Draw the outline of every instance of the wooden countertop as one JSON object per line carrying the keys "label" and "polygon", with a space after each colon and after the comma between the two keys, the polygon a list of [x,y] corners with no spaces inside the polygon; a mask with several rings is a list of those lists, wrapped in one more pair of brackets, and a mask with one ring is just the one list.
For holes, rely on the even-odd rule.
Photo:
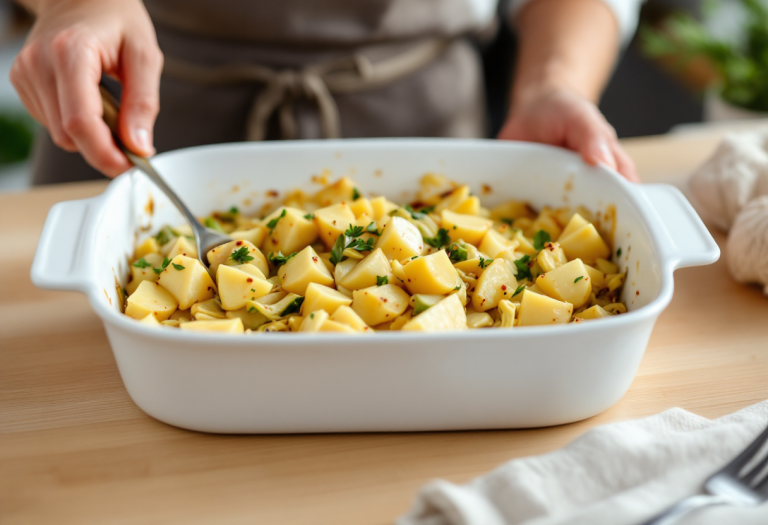
{"label": "wooden countertop", "polygon": [[[160,423],[141,412],[129,398],[119,376],[103,328],[83,295],[39,290],[32,286],[28,271],[48,208],[57,201],[93,196],[104,190],[103,182],[64,185],[0,195],[0,431],[0,522],[5,524],[54,522],[83,524],[113,522],[173,523],[385,524],[406,511],[420,485],[435,477],[463,483],[511,458],[546,452],[562,446],[596,424],[649,415],[677,405],[707,417],[717,417],[768,398],[768,301],[757,288],[738,285],[729,278],[723,259],[715,265],[676,272],[674,300],[658,321],[636,379],[623,399],[602,415],[574,424],[534,430],[350,435],[220,436],[185,431]],[[717,129],[678,135],[627,140],[625,144],[644,180],[678,183],[711,152],[723,130]],[[714,234],[722,248],[724,235]]]}

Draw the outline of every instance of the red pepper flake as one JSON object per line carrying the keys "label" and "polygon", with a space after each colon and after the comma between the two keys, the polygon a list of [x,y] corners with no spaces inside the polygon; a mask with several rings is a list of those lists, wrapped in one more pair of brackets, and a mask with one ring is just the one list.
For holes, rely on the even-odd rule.
{"label": "red pepper flake", "polygon": [[507,286],[506,285],[502,285],[501,288],[503,290],[507,290]]}
{"label": "red pepper flake", "polygon": [[636,292],[636,296],[637,294],[639,297],[639,293],[640,293],[638,289]]}
{"label": "red pepper flake", "polygon": [[278,197],[279,193],[275,190],[267,190],[266,195],[269,197],[274,198]]}
{"label": "red pepper flake", "polygon": [[236,246],[241,246],[243,243],[244,242],[240,240],[236,242]]}
{"label": "red pepper flake", "polygon": [[249,283],[253,282],[253,279],[249,277],[248,279],[247,277],[247,282]]}
{"label": "red pepper flake", "polygon": [[384,302],[388,302],[388,299],[386,298],[382,298],[383,303]]}
{"label": "red pepper flake", "polygon": [[314,256],[313,255],[312,259],[316,264],[318,261],[318,257]]}

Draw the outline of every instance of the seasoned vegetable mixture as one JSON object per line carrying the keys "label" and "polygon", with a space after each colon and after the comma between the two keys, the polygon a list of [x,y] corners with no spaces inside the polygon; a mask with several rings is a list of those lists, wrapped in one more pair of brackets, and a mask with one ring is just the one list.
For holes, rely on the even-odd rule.
{"label": "seasoned vegetable mixture", "polygon": [[209,270],[199,261],[189,227],[166,227],[137,246],[131,265],[132,277],[126,289],[125,314],[148,325],[193,331],[238,333],[277,332],[322,332],[371,333],[384,330],[440,331],[549,325],[598,319],[627,312],[619,298],[625,276],[611,259],[611,248],[596,227],[589,210],[545,207],[538,213],[525,202],[510,201],[488,210],[469,189],[436,175],[424,176],[415,202],[399,205],[383,197],[367,198],[347,177],[309,196],[297,190],[262,218],[246,217],[235,208],[202,219],[202,224],[226,232],[233,240],[208,252]]}

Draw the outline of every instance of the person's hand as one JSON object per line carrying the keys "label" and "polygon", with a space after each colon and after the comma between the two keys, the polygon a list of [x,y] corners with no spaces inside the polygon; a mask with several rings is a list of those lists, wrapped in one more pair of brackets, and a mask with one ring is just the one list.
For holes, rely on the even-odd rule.
{"label": "person's hand", "polygon": [[634,164],[618,142],[615,131],[592,102],[570,91],[559,88],[530,89],[515,101],[506,122],[498,136],[499,139],[537,142],[566,148],[578,152],[586,162],[592,165],[603,163],[615,169],[630,181],[638,182]]}
{"label": "person's hand", "polygon": [[80,151],[90,165],[109,176],[115,176],[130,168],[128,161],[116,146],[106,125],[102,120],[102,105],[98,86],[102,73],[118,78],[123,84],[120,121],[120,137],[129,149],[144,155],[153,155],[152,131],[159,108],[159,82],[163,60],[149,16],[139,0],[43,0],[34,5],[37,19],[25,45],[12,66],[10,78],[22,101],[32,116],[47,128],[55,144],[69,152]]}

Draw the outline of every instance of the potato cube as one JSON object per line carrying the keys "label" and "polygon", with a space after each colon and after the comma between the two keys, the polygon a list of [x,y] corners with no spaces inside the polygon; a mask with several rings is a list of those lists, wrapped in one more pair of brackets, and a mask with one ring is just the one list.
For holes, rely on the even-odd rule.
{"label": "potato cube", "polygon": [[125,314],[138,320],[144,319],[148,315],[154,315],[158,321],[162,321],[167,320],[176,309],[178,305],[177,301],[173,295],[156,283],[148,281],[142,281],[135,292],[127,299]]}
{"label": "potato cube", "polygon": [[292,258],[278,270],[278,274],[281,280],[283,290],[300,295],[305,295],[308,285],[312,282],[327,286],[330,286],[334,284],[333,276],[314,250],[309,245]]}
{"label": "potato cube", "polygon": [[570,320],[573,309],[573,305],[569,303],[559,301],[555,299],[533,292],[530,289],[523,292],[523,296],[520,304],[518,318],[518,326],[546,325],[555,324],[566,323]]}
{"label": "potato cube", "polygon": [[489,327],[493,326],[494,322],[493,318],[489,314],[485,312],[480,312],[472,311],[471,313],[467,313],[467,325],[469,329],[476,329]]}
{"label": "potato cube", "polygon": [[180,309],[189,309],[193,304],[215,297],[215,285],[207,270],[199,260],[177,254],[159,276],[158,283],[175,297],[178,302]]}
{"label": "potato cube", "polygon": [[561,235],[562,229],[550,211],[542,211],[531,225],[530,230],[534,234],[539,231],[542,230],[548,233],[551,239],[556,239]]}
{"label": "potato cube", "polygon": [[540,275],[535,282],[538,287],[548,296],[558,300],[570,303],[576,308],[581,307],[589,298],[592,291],[591,280],[587,271],[581,260],[576,259],[561,266],[553,270]]}
{"label": "potato cube", "polygon": [[339,203],[353,201],[355,190],[355,183],[347,177],[342,177],[341,179],[321,190],[315,194],[315,200],[320,207],[328,206]]}
{"label": "potato cube", "polygon": [[566,226],[561,233],[561,237],[566,237],[586,226],[591,223],[578,213],[574,213],[571,217],[569,221]]}
{"label": "potato cube", "polygon": [[165,256],[171,259],[178,255],[184,255],[193,258],[197,258],[198,254],[194,239],[193,241],[184,236],[178,236],[171,244],[170,249]]}
{"label": "potato cube", "polygon": [[595,267],[601,272],[605,274],[612,274],[619,273],[619,269],[618,265],[614,263],[603,258],[597,258],[595,261]]}
{"label": "potato cube", "polygon": [[462,204],[465,200],[469,198],[470,191],[469,186],[464,185],[457,188],[452,191],[435,205],[434,211],[439,214],[445,209],[456,212],[456,208]]}
{"label": "potato cube", "polygon": [[537,256],[537,262],[544,272],[549,272],[567,263],[568,261],[559,243],[547,242]]}
{"label": "potato cube", "polygon": [[574,318],[589,320],[603,318],[611,316],[611,314],[600,306],[599,305],[595,305],[579,313],[573,315]]}
{"label": "potato cube", "polygon": [[130,296],[134,293],[142,281],[156,282],[159,276],[154,270],[155,268],[159,269],[162,267],[163,257],[155,253],[148,253],[138,260],[133,262],[130,267],[132,276],[131,280],[126,287],[126,291]]}
{"label": "potato cube", "polygon": [[423,238],[417,227],[407,220],[400,217],[391,217],[383,227],[375,248],[380,249],[389,260],[395,260],[402,261],[421,254],[423,250],[424,246]]}
{"label": "potato cube", "polygon": [[478,248],[480,252],[485,254],[491,258],[496,258],[501,253],[507,250],[516,248],[519,243],[518,241],[509,239],[500,232],[493,230],[489,230],[483,238]]}
{"label": "potato cube", "polygon": [[299,331],[304,332],[319,332],[321,327],[329,319],[329,314],[323,310],[319,310],[310,313],[304,317],[304,319],[301,324]]}
{"label": "potato cube", "polygon": [[320,332],[328,332],[351,333],[355,333],[358,332],[351,327],[343,323],[338,322],[327,319],[320,327]]}
{"label": "potato cube", "polygon": [[143,318],[138,321],[142,324],[150,326],[155,326],[160,327],[161,325],[157,318],[154,314],[149,314]]}
{"label": "potato cube", "polygon": [[597,269],[585,264],[584,266],[587,272],[590,279],[593,291],[594,292],[601,289],[606,287],[606,278],[605,274],[601,271]]}
{"label": "potato cube", "polygon": [[226,312],[226,318],[231,319],[239,318],[241,321],[245,329],[254,330],[267,323],[268,319],[264,315],[259,312],[248,312],[245,308]]}
{"label": "potato cube", "polygon": [[[211,275],[216,276],[219,265],[223,264],[234,266],[247,263],[255,266],[265,275],[269,275],[269,269],[266,257],[264,256],[262,252],[247,240],[235,240],[219,246],[210,250],[207,255]],[[235,254],[244,254],[244,256],[240,256],[236,259],[231,258]],[[247,248],[247,253],[241,251],[243,248]]]}
{"label": "potato cube", "polygon": [[149,254],[159,254],[161,250],[160,245],[154,237],[149,237],[138,246],[135,251],[134,256],[137,260]]}
{"label": "potato cube", "polygon": [[350,226],[355,224],[356,218],[349,205],[345,203],[340,203],[334,205],[316,210],[315,215],[315,222],[318,228],[320,238],[327,248],[331,249],[339,236],[343,234]]}
{"label": "potato cube", "polygon": [[417,315],[428,309],[444,299],[446,295],[417,294],[411,296],[409,303],[413,310],[413,315]]}
{"label": "potato cube", "polygon": [[354,216],[358,219],[363,216],[369,217],[371,219],[364,226],[366,226],[373,220],[374,214],[373,208],[369,199],[365,198],[357,198],[359,199],[349,202],[348,202],[350,210],[353,212]]}
{"label": "potato cube", "polygon": [[237,230],[227,234],[233,239],[247,241],[257,248],[261,246],[268,234],[268,227],[261,225],[245,230]]}
{"label": "potato cube", "polygon": [[389,283],[394,283],[394,275],[389,261],[382,251],[383,250],[377,248],[364,258],[345,275],[340,283],[344,287],[352,291],[377,285],[377,279],[380,277],[386,277]]}
{"label": "potato cube", "polygon": [[286,256],[299,251],[315,242],[318,237],[318,230],[314,221],[307,217],[307,213],[300,209],[288,207],[280,207],[261,222],[269,230],[263,245],[263,249],[266,254],[281,252]]}
{"label": "potato cube", "polygon": [[236,266],[219,265],[217,272],[217,279],[218,291],[221,301],[221,305],[224,310],[237,310],[245,307],[246,301],[255,300],[266,295],[272,291],[273,286],[271,282],[267,281],[263,273],[255,266],[250,263]]}
{"label": "potato cube", "polygon": [[400,315],[407,309],[409,302],[409,298],[408,294],[394,284],[389,284],[381,286],[373,287],[353,292],[353,297],[352,308],[368,326],[373,326],[393,320]]}
{"label": "potato cube", "polygon": [[447,297],[435,305],[411,319],[409,322],[402,327],[402,331],[424,331],[429,332],[467,330],[467,319],[465,310],[457,295],[454,294]]}
{"label": "potato cube", "polygon": [[588,264],[593,262],[598,258],[607,258],[610,254],[610,250],[599,234],[594,225],[589,224],[566,236],[562,236],[557,240],[569,260],[579,259]]}
{"label": "potato cube", "polygon": [[527,202],[514,200],[510,200],[491,209],[491,218],[498,221],[505,219],[509,221],[521,218],[528,218],[532,219],[536,216],[535,212]]}
{"label": "potato cube", "polygon": [[356,312],[350,306],[339,306],[336,310],[330,317],[330,320],[340,323],[345,324],[349,326],[358,332],[372,332],[370,328]]}
{"label": "potato cube", "polygon": [[352,303],[352,299],[334,289],[315,283],[311,283],[307,286],[305,299],[303,303],[302,310],[303,315],[319,310],[324,310],[332,315],[340,306],[347,306]]}
{"label": "potato cube", "polygon": [[480,312],[484,312],[497,307],[500,300],[511,298],[517,288],[518,283],[509,263],[503,259],[495,259],[490,265],[486,267],[479,279],[472,297],[472,304],[475,309]]}
{"label": "potato cube", "polygon": [[514,326],[516,311],[516,304],[508,300],[504,299],[499,302],[498,311],[501,316],[501,321],[500,327],[510,328]]}
{"label": "potato cube", "polygon": [[235,333],[244,333],[244,327],[240,318],[236,318],[234,319],[195,321],[180,324],[180,329],[185,330],[199,332]]}
{"label": "potato cube", "polygon": [[458,262],[454,264],[454,268],[461,271],[466,274],[472,274],[479,277],[484,271],[493,261],[493,259],[476,258]]}
{"label": "potato cube", "polygon": [[476,196],[470,196],[464,200],[460,203],[452,208],[450,210],[460,214],[471,215],[479,215],[481,212],[480,199]]}
{"label": "potato cube", "polygon": [[261,300],[253,301],[246,301],[246,311],[249,313],[260,313],[266,317],[269,321],[276,321],[289,315],[296,314],[300,311],[304,298],[293,293],[285,295],[281,300],[271,304],[264,304]]}
{"label": "potato cube", "polygon": [[226,319],[226,312],[221,307],[220,301],[215,298],[191,305],[190,314],[194,319],[199,320]]}
{"label": "potato cube", "polygon": [[388,200],[385,197],[381,196],[370,200],[371,207],[373,212],[372,217],[377,221],[388,220],[389,216],[389,213],[397,209],[398,205]]}
{"label": "potato cube", "polygon": [[450,237],[454,242],[461,239],[469,244],[479,245],[485,235],[493,224],[491,220],[476,216],[459,214],[448,210],[443,210],[442,215],[442,227],[447,230]]}
{"label": "potato cube", "polygon": [[444,295],[457,289],[462,283],[445,250],[440,251],[408,261],[402,268],[406,276],[405,284],[410,294],[429,294]]}

